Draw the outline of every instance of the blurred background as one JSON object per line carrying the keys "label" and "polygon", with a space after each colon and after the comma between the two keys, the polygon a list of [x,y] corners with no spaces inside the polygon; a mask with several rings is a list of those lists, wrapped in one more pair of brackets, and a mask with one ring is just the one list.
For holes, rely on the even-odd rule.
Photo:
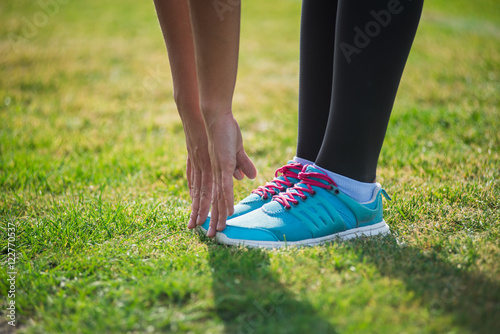
{"label": "blurred background", "polygon": [[[65,182],[80,184],[95,183],[120,184],[130,177],[149,184],[162,174],[168,179],[183,172],[185,155],[182,128],[173,100],[169,64],[152,2],[125,1],[120,2],[55,0],[38,1],[8,0],[1,2],[2,21],[0,28],[1,75],[0,84],[2,143],[2,184],[17,188],[19,183],[36,182],[36,175],[57,170],[58,176],[51,176],[51,188],[62,189]],[[427,0],[425,4],[422,22],[400,88],[381,161],[381,177],[390,176],[402,167],[421,169],[428,159],[447,159],[442,153],[451,146],[475,160],[485,158],[498,151],[498,132],[490,125],[498,123],[500,44],[500,5],[496,0],[466,1]],[[234,111],[242,127],[247,150],[265,175],[295,154],[298,76],[300,0],[283,0],[275,2],[255,1],[243,3],[241,53],[238,81],[234,101]],[[102,173],[102,168],[109,169],[111,173]]]}
{"label": "blurred background", "polygon": [[[283,320],[267,323],[260,333],[286,332],[289,325],[309,331],[315,324],[332,333],[331,323],[344,332],[467,333],[492,333],[498,329],[500,260],[498,247],[500,212],[500,0],[426,0],[418,33],[402,79],[379,164],[378,180],[393,198],[383,211],[396,239],[378,243],[356,242],[281,253],[226,249],[185,232],[190,202],[184,170],[186,155],[183,131],[173,100],[168,59],[152,1],[66,0],[1,0],[0,5],[0,216],[3,229],[9,221],[16,224],[17,249],[20,253],[17,305],[25,332],[122,333],[167,332],[234,333],[248,317],[255,315],[254,300],[265,301],[274,291],[284,294]],[[243,0],[240,63],[233,110],[243,132],[245,148],[259,170],[258,178],[234,183],[237,201],[273,176],[274,170],[294,156],[296,144],[300,0]],[[7,253],[7,240],[1,239],[2,261]],[[0,288],[6,288],[6,272],[0,272]]]}

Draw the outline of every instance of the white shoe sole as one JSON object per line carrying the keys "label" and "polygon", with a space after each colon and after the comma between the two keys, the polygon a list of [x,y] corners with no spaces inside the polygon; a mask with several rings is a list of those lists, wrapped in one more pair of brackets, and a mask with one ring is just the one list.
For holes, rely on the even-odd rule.
{"label": "white shoe sole", "polygon": [[[303,246],[316,246],[330,241],[339,240],[348,240],[352,238],[391,234],[390,229],[384,220],[382,222],[364,227],[356,228],[319,238],[314,238],[298,241],[260,241],[228,238],[223,232],[217,232],[215,238],[218,243],[237,246],[257,247],[271,249],[275,249],[294,246],[298,247]],[[200,226],[197,226],[198,231],[206,235],[207,231]]]}

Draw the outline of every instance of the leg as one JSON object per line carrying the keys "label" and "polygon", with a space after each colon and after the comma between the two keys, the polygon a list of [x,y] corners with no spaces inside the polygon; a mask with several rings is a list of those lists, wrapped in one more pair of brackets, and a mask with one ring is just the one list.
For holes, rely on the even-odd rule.
{"label": "leg", "polygon": [[302,6],[300,48],[300,76],[299,99],[299,119],[297,153],[298,157],[314,162],[321,147],[328,118],[331,100],[335,28],[337,5],[337,0],[303,0]]}
{"label": "leg", "polygon": [[362,182],[373,182],[376,175],[376,166],[399,83],[419,21],[423,0],[356,0],[339,0],[335,40],[335,56],[331,108],[325,135],[316,163],[320,166],[328,170]]}
{"label": "leg", "polygon": [[[272,201],[261,208],[232,219],[225,230],[217,235],[217,241],[231,245],[243,244],[248,246],[275,248],[294,245],[316,245],[332,240],[386,234],[391,232],[383,217],[382,197],[389,197],[377,182],[373,184],[377,162],[400,79],[419,21],[423,0],[351,0],[338,0],[334,50],[332,92],[327,127],[315,165],[309,166],[298,175],[299,181],[293,188],[274,196]],[[302,109],[299,132],[311,116]],[[307,152],[298,151],[299,157],[313,159]],[[301,73],[301,78],[314,83],[305,74]],[[301,137],[299,148],[307,142]],[[319,90],[318,97],[326,95]],[[301,72],[304,60],[304,56],[301,60]],[[321,125],[312,123],[317,128]]]}
{"label": "leg", "polygon": [[188,0],[155,0],[154,2],[168,52],[173,82],[174,98],[184,129],[188,154],[187,166],[186,170],[191,199],[191,214],[188,225],[191,229],[196,227],[196,220],[204,221],[207,217],[211,202],[212,184],[212,172],[210,168],[210,159],[208,149],[208,141],[203,118],[200,108],[199,102],[194,43],[190,18]]}

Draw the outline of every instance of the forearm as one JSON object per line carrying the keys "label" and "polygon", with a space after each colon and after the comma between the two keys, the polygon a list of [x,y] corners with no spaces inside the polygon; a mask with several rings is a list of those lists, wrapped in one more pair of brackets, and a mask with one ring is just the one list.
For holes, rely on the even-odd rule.
{"label": "forearm", "polygon": [[240,1],[232,0],[231,10],[224,12],[222,16],[214,7],[212,1],[202,0],[189,0],[192,20],[196,54],[196,63],[201,111],[208,129],[210,129],[213,122],[220,116],[231,113],[231,108],[237,72],[240,28]]}
{"label": "forearm", "polygon": [[194,126],[198,130],[202,130],[204,126],[199,104],[198,86],[197,79],[194,41],[190,19],[188,0],[154,0],[155,6],[165,42],[167,48],[172,75],[174,92],[174,99],[186,132],[188,128],[192,131]]}

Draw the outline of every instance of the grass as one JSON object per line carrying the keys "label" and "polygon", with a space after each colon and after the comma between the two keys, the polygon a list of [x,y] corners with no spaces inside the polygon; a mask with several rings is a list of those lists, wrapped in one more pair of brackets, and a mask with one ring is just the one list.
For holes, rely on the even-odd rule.
{"label": "grass", "polygon": [[[184,176],[185,154],[183,132],[172,98],[168,62],[152,3],[126,0],[117,5],[102,1],[68,2],[53,9],[45,22],[38,2],[11,0],[0,3],[3,19],[0,25],[0,218],[2,228],[0,286],[3,296],[7,291],[8,223],[15,224],[17,259],[16,301],[17,328],[20,333],[387,333],[495,333],[500,326],[500,204],[500,116],[500,5],[495,1],[427,1],[421,23],[399,91],[379,165],[378,178],[394,199],[385,206],[385,216],[393,232],[391,237],[328,244],[312,248],[269,251],[219,246],[186,230],[190,201]],[[271,177],[274,169],[294,155],[297,122],[298,52],[300,1],[270,2],[254,0],[243,4],[241,61],[234,110],[242,128],[247,150],[261,172],[256,180],[236,183],[235,193],[238,200]],[[12,329],[5,322],[8,298],[2,298],[0,329]]]}

